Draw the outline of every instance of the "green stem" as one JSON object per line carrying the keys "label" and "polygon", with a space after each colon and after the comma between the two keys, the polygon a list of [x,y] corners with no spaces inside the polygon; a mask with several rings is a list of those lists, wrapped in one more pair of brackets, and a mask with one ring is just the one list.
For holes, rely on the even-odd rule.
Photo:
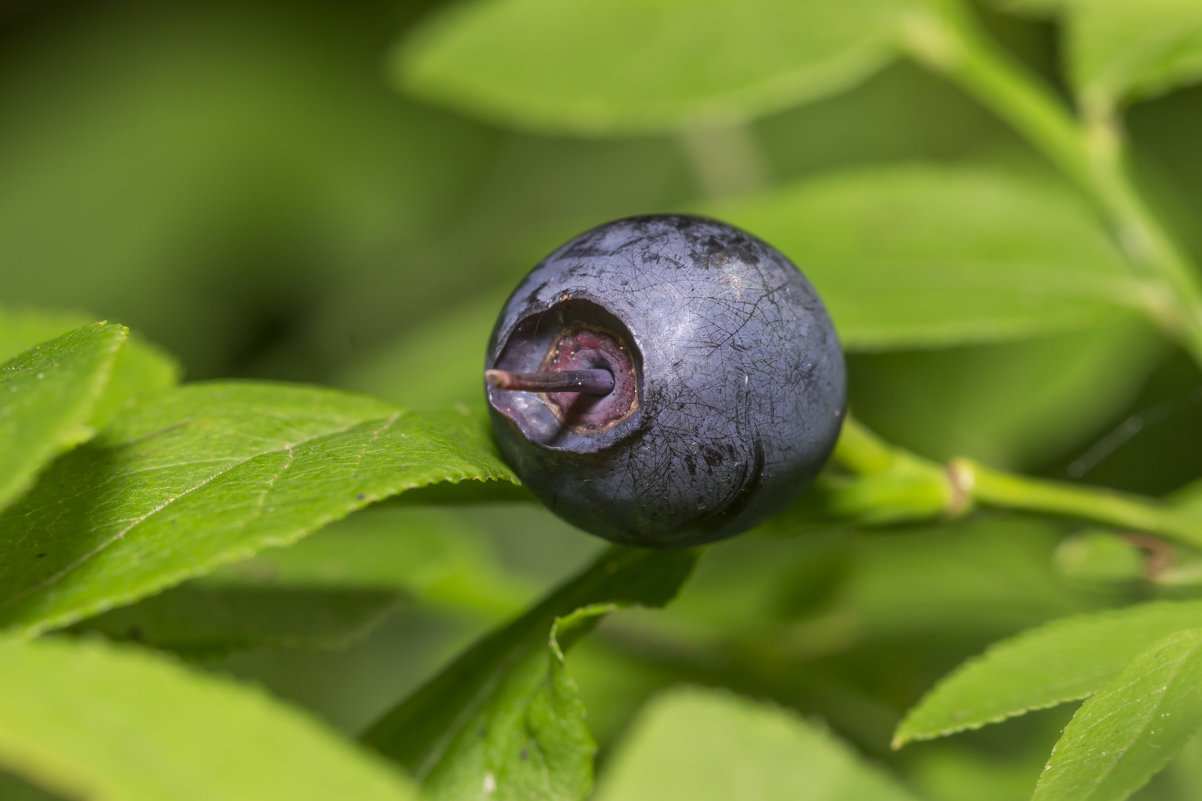
{"label": "green stem", "polygon": [[1088,122],[1081,122],[1041,80],[992,42],[960,0],[926,0],[933,14],[915,15],[907,29],[906,44],[914,58],[956,82],[1024,136],[1092,199],[1110,221],[1130,261],[1148,282],[1150,291],[1144,301],[1148,312],[1202,364],[1202,283],[1194,266],[1150,210],[1131,178],[1122,133],[1108,114],[1093,114]]}
{"label": "green stem", "polygon": [[1042,513],[1088,520],[1125,531],[1141,532],[1202,549],[1202,522],[1152,499],[1095,487],[1042,480],[1008,473],[965,459],[954,460],[945,466],[888,444],[850,417],[846,422],[834,457],[842,467],[861,477],[854,481],[828,479],[823,489],[822,509],[833,516],[868,524],[963,514],[975,505]]}
{"label": "green stem", "polygon": [[850,471],[861,476],[868,476],[896,471],[900,465],[908,464],[912,459],[907,452],[900,450],[880,438],[853,418],[848,415],[840,432],[833,458]]}
{"label": "green stem", "polygon": [[1094,521],[1119,529],[1147,533],[1195,547],[1202,547],[1202,522],[1148,498],[1100,488],[1034,479],[997,470],[969,460],[956,460],[948,468],[954,479],[975,502],[989,506],[1059,515]]}

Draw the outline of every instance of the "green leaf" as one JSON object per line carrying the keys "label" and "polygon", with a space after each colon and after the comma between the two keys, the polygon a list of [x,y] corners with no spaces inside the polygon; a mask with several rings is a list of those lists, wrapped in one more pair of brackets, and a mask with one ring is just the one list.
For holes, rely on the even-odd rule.
{"label": "green leaf", "polygon": [[32,492],[0,518],[0,623],[30,633],[64,625],[212,570],[216,566],[246,558],[265,547],[287,545],[330,522],[379,499],[434,482],[472,480],[514,480],[489,445],[480,420],[463,409],[424,414],[403,412],[379,401],[335,392],[282,385],[231,382],[181,387],[136,406],[89,443],[56,462]]}
{"label": "green leaf", "polygon": [[900,724],[894,738],[895,748],[912,741],[943,736],[1091,695],[1116,678],[1137,655],[1154,642],[1170,634],[1197,627],[1202,623],[1202,601],[1146,603],[1117,611],[1066,618],[1029,631],[990,647],[985,653],[959,667],[927,694]]}
{"label": "green leaf", "polygon": [[0,366],[0,509],[31,486],[38,471],[59,454],[88,439],[94,430],[87,424],[111,374],[117,352],[129,334],[122,326],[96,323],[72,331],[22,353]]}
{"label": "green leaf", "polygon": [[1153,96],[1202,79],[1202,6],[1193,0],[1144,0],[1134,3],[1123,0],[1027,0],[1018,6],[1039,10],[1059,7],[1067,19],[1067,55],[1069,71],[1082,103],[1088,110],[1105,113],[1128,102]]}
{"label": "green leaf", "polygon": [[458,609],[476,609],[490,616],[520,611],[534,594],[531,587],[500,570],[494,555],[488,553],[480,536],[457,516],[445,510],[425,508],[381,508],[368,510],[336,523],[288,548],[266,550],[252,559],[225,566],[204,579],[211,584],[289,588],[372,589],[399,592],[424,603]]}
{"label": "green leaf", "polygon": [[607,611],[631,604],[659,606],[668,602],[691,571],[697,555],[692,551],[655,551],[612,548],[593,565],[515,621],[481,640],[430,682],[372,726],[363,737],[368,744],[407,767],[418,779],[431,799],[453,799],[486,795],[500,799],[584,799],[591,788],[594,744],[584,722],[584,711],[574,684],[564,669],[563,652]]}
{"label": "green leaf", "polygon": [[1073,77],[1083,101],[1087,106],[1113,105],[1162,93],[1178,86],[1202,80],[1202,5],[1192,0],[1143,0],[1137,4],[1115,0],[1091,0],[1078,3],[1069,35]]}
{"label": "green leaf", "polygon": [[1057,743],[1037,785],[1032,801],[1121,801],[1143,785],[1176,755],[1202,726],[1202,629],[1183,630],[1164,638],[1133,659],[1121,675],[1086,701],[1074,716]]}
{"label": "green leaf", "polygon": [[119,649],[102,643],[48,640],[23,642],[0,640],[0,765],[38,785],[66,795],[120,801],[260,801],[267,798],[308,799],[352,798],[362,800],[398,801],[417,797],[409,782],[370,755],[357,751],[310,719],[250,688],[195,672],[144,651]]}
{"label": "green leaf", "polygon": [[760,197],[706,209],[708,213],[742,226],[776,246],[800,267],[825,299],[845,347],[858,350],[933,346],[1018,339],[1093,326],[1143,306],[1141,287],[1104,230],[1076,197],[1052,181],[982,168],[912,166],[857,171],[810,180]]}
{"label": "green leaf", "polygon": [[[803,531],[790,540],[756,542],[757,538],[740,538],[723,544],[701,566],[668,616],[678,618],[687,615],[691,629],[743,641],[765,640],[773,650],[799,662],[837,654],[861,657],[876,647],[890,649],[903,641],[922,642],[924,647],[905,655],[932,677],[946,671],[946,662],[987,643],[1052,619],[1094,608],[1097,599],[1074,591],[1051,569],[1050,560],[1064,527],[1039,517],[979,515],[941,525],[911,526],[902,533],[849,536],[833,531]],[[929,685],[930,678],[915,681],[914,693]],[[892,728],[897,720],[881,720],[881,727]],[[780,530],[787,533],[793,521],[786,520]]]}
{"label": "green leaf", "polygon": [[21,311],[0,307],[0,359],[7,360],[35,346],[75,329],[98,321],[84,315],[62,312]]}
{"label": "green leaf", "polygon": [[855,414],[884,438],[935,460],[969,457],[997,466],[1017,469],[1041,467],[1073,448],[1083,448],[1133,402],[1144,380],[1166,348],[1165,340],[1141,319],[1117,313],[1099,324],[1020,340],[955,347],[853,355],[848,367],[853,379],[849,403]]}
{"label": "green leaf", "polygon": [[699,4],[675,0],[617,0],[568,4],[553,0],[482,0],[441,11],[416,29],[396,52],[393,69],[401,86],[421,96],[511,125],[549,131],[597,134],[665,131],[699,123],[727,123],[745,120],[845,89],[892,58],[905,7],[899,0],[813,0],[803,3],[721,0]]}
{"label": "green leaf", "polygon": [[635,721],[601,779],[596,801],[657,801],[674,798],[702,801],[792,801],[803,798],[812,801],[912,801],[916,797],[822,728],[809,723],[780,708],[754,702],[723,692],[693,688],[668,690],[649,703]]}
{"label": "green leaf", "polygon": [[1079,98],[1088,113],[1108,114],[1127,103],[1165,93],[1175,88],[1202,80],[1202,6],[1192,0],[1143,0],[1136,4],[1124,0],[1009,0],[1005,5],[1016,10],[1040,13],[1059,11],[1065,18],[1067,67]]}
{"label": "green leaf", "polygon": [[1092,582],[1113,583],[1130,583],[1140,580],[1145,573],[1147,556],[1139,547],[1110,530],[1088,530],[1076,533],[1066,538],[1057,549],[1055,556],[1055,566],[1060,573],[1073,579]]}
{"label": "green leaf", "polygon": [[129,606],[114,609],[76,625],[70,632],[97,632],[115,641],[133,641],[194,658],[210,658],[258,646],[340,648],[361,635],[399,606],[404,596],[393,590],[235,586],[208,583],[204,579],[178,586]]}
{"label": "green leaf", "polygon": [[[127,408],[139,399],[151,396],[172,386],[179,380],[180,367],[174,359],[156,347],[140,339],[135,332],[118,351],[108,382],[96,404],[89,424],[96,429],[103,427],[118,411]],[[66,332],[93,323],[94,319],[82,314],[59,312],[16,311],[0,308],[0,359],[7,359]]]}
{"label": "green leaf", "polygon": [[180,378],[181,368],[174,359],[163,351],[133,334],[117,354],[111,377],[93,412],[91,424],[95,429],[101,429],[120,413],[133,407],[136,403],[146,400],[175,386]]}

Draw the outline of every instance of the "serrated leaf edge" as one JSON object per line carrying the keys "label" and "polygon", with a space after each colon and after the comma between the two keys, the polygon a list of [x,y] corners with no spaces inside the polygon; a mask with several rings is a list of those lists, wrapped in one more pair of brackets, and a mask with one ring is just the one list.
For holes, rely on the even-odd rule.
{"label": "serrated leaf edge", "polygon": [[[936,682],[910,710],[899,724],[890,746],[894,751],[909,743],[927,741],[966,731],[973,731],[1032,712],[1052,708],[1061,704],[1090,697],[1093,693],[1071,693],[1058,696],[1044,703],[1033,705],[1017,711],[1006,711],[987,718],[962,724],[917,732],[906,732],[905,728],[926,700],[961,674],[987,659],[998,650],[1007,649],[1028,638],[1042,637],[1062,626],[1086,620],[1099,621],[1120,618],[1154,607],[1168,607],[1191,603],[1190,601],[1155,601],[1117,609],[1071,616],[1053,620],[992,644],[979,654],[968,659]],[[1098,671],[1098,675],[1102,675],[1107,671]]]}
{"label": "serrated leaf edge", "polygon": [[[355,495],[346,509],[318,517],[311,526],[265,539],[253,547],[245,547],[225,552],[211,559],[175,571],[158,574],[159,581],[149,582],[139,588],[116,594],[90,605],[86,604],[64,613],[47,617],[26,626],[14,626],[6,631],[29,638],[127,604],[211,572],[216,568],[250,558],[265,548],[289,546],[306,536],[369,505],[417,488],[443,483],[457,484],[465,480],[498,481],[510,479],[505,473],[491,472],[481,475],[460,471],[453,471],[435,480],[412,480],[404,482],[387,491],[364,491]],[[331,437],[336,437],[353,429],[383,422],[376,436],[410,412],[399,410],[385,417],[355,421],[343,427],[252,455],[233,464],[194,487],[170,499],[51,577],[6,601],[5,607],[32,593],[51,585],[86,561],[121,539],[134,527],[172,503],[203,488],[241,466]]]}

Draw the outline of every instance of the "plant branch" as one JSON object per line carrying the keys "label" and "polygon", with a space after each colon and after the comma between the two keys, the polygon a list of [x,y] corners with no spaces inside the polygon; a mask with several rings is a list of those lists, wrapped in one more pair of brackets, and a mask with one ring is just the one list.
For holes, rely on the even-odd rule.
{"label": "plant branch", "polygon": [[1195,266],[1169,235],[1143,199],[1132,180],[1121,130],[1109,113],[1094,113],[1082,121],[1036,76],[990,40],[961,0],[927,0],[926,7],[934,13],[914,15],[907,27],[906,44],[913,57],[963,87],[1026,138],[1092,199],[1109,221],[1130,262],[1147,282],[1150,291],[1144,300],[1148,313],[1202,365],[1202,284]]}
{"label": "plant branch", "polygon": [[1036,479],[994,469],[969,460],[955,460],[949,469],[973,500],[980,504],[996,507],[1054,514],[1098,522],[1117,529],[1147,533],[1197,548],[1202,546],[1202,522],[1152,499],[1102,488]]}
{"label": "plant branch", "polygon": [[[1125,531],[1141,532],[1202,549],[1202,521],[1155,500],[1102,488],[1025,477],[992,468],[967,459],[956,459],[945,465],[922,458],[883,441],[852,418],[847,419],[834,459],[860,479],[829,480],[822,486],[823,510],[838,518],[864,523],[893,522],[963,514],[975,505],[1042,513],[1088,520]],[[879,469],[887,461],[892,467]]]}

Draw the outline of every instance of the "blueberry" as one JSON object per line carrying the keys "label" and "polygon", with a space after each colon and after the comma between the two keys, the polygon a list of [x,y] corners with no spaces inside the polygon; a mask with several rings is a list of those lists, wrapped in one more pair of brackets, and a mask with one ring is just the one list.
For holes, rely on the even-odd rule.
{"label": "blueberry", "polygon": [[617,220],[579,235],[539,263],[519,285],[503,308],[489,341],[485,377],[494,432],[501,451],[520,478],[552,511],[576,526],[610,540],[640,546],[686,546],[717,540],[745,531],[781,510],[813,480],[833,449],[845,411],[845,366],[835,331],[821,300],[803,274],[778,251],[742,230],[714,220],[685,215],[656,215]]}

